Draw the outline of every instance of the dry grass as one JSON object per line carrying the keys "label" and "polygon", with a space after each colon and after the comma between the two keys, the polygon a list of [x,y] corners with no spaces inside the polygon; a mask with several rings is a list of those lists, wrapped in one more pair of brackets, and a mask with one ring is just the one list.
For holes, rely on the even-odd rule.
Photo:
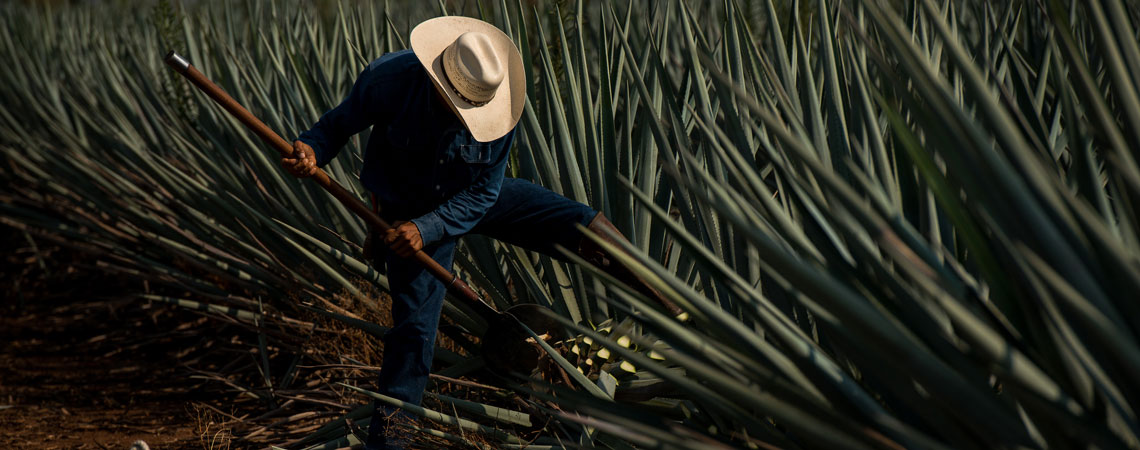
{"label": "dry grass", "polygon": [[232,430],[232,422],[210,408],[200,403],[194,403],[192,407],[192,413],[195,419],[195,430],[203,449],[212,450],[230,450],[234,437]]}

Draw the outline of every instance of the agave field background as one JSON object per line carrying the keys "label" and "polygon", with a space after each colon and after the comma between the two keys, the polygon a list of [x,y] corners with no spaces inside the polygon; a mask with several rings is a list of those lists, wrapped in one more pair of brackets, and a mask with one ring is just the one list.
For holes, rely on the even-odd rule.
{"label": "agave field background", "polygon": [[[0,145],[3,149],[0,222],[28,240],[62,246],[86,256],[83,269],[138,285],[134,301],[187,308],[244,331],[244,360],[224,367],[191,369],[268,414],[235,422],[236,445],[331,449],[360,442],[375,399],[422,416],[415,430],[423,446],[466,448],[1130,448],[1140,448],[1140,165],[1140,4],[1124,0],[1038,1],[873,0],[583,1],[476,1],[103,3],[53,7],[12,2],[1,4]],[[422,408],[372,393],[385,319],[386,278],[363,260],[363,224],[316,187],[285,175],[270,150],[161,63],[166,50],[178,51],[283,137],[296,136],[343,97],[364,65],[385,52],[402,49],[413,24],[441,14],[465,14],[495,23],[515,40],[527,63],[528,98],[508,171],[605,212],[633,243],[626,264],[686,311],[672,318],[633,290],[583,264],[569,264],[477,236],[463,238],[455,269],[500,309],[522,302],[550,306],[573,338],[546,347],[546,369],[527,378],[491,376],[473,350],[485,325],[460,303],[448,301],[432,385]],[[326,171],[364,199],[356,177],[368,132],[356,137]],[[306,342],[354,333],[351,345],[314,347]]]}

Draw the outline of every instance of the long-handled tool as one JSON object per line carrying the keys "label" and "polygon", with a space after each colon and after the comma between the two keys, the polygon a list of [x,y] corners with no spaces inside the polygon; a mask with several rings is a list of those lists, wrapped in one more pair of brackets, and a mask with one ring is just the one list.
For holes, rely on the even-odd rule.
{"label": "long-handled tool", "polygon": [[[420,249],[411,258],[444,284],[453,295],[463,300],[488,322],[488,329],[482,339],[481,351],[487,366],[498,373],[507,374],[514,372],[528,374],[537,367],[542,350],[529,340],[530,335],[519,325],[520,321],[540,336],[556,337],[561,335],[561,326],[542,311],[547,308],[532,304],[515,305],[504,312],[497,311],[484,302],[476,292]],[[191,82],[236,118],[284,157],[290,156],[293,152],[292,145],[276,133],[207,78],[180,55],[172,51],[165,56],[165,62]],[[360,217],[370,226],[383,232],[390,230],[390,225],[319,168],[311,178],[345,206]]]}

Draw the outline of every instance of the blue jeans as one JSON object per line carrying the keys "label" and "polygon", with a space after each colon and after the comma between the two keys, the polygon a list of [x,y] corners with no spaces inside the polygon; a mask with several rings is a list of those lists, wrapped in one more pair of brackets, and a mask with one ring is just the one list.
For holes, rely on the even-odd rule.
{"label": "blue jeans", "polygon": [[[384,335],[384,355],[379,381],[379,393],[414,404],[420,404],[432,363],[435,339],[445,291],[443,284],[418,265],[384,250],[382,243],[376,244],[374,263],[385,262],[392,300],[393,328]],[[598,212],[586,205],[573,201],[542,187],[521,179],[507,178],[503,182],[498,200],[470,232],[562,259],[556,244],[574,251],[582,237],[576,225],[587,226]],[[383,430],[388,427],[393,411],[377,403],[369,433],[368,448],[401,448],[407,443],[385,442]],[[423,250],[444,267],[451,268],[456,244],[456,238],[447,238],[427,246]]]}

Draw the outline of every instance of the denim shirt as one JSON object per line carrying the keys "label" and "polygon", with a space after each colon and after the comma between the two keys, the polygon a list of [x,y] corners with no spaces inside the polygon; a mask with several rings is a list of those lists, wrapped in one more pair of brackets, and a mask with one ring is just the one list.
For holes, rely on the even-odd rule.
{"label": "denim shirt", "polygon": [[338,106],[324,114],[314,126],[297,137],[314,149],[318,166],[323,166],[334,158],[350,137],[372,125],[373,130],[367,144],[360,179],[363,185],[374,194],[382,215],[389,220],[411,220],[417,227],[425,246],[444,238],[462,235],[476,225],[498,196],[514,131],[494,141],[485,143],[476,141],[451,110],[436,99],[433,84],[411,49],[387,54],[369,64],[358,77],[350,93]]}

